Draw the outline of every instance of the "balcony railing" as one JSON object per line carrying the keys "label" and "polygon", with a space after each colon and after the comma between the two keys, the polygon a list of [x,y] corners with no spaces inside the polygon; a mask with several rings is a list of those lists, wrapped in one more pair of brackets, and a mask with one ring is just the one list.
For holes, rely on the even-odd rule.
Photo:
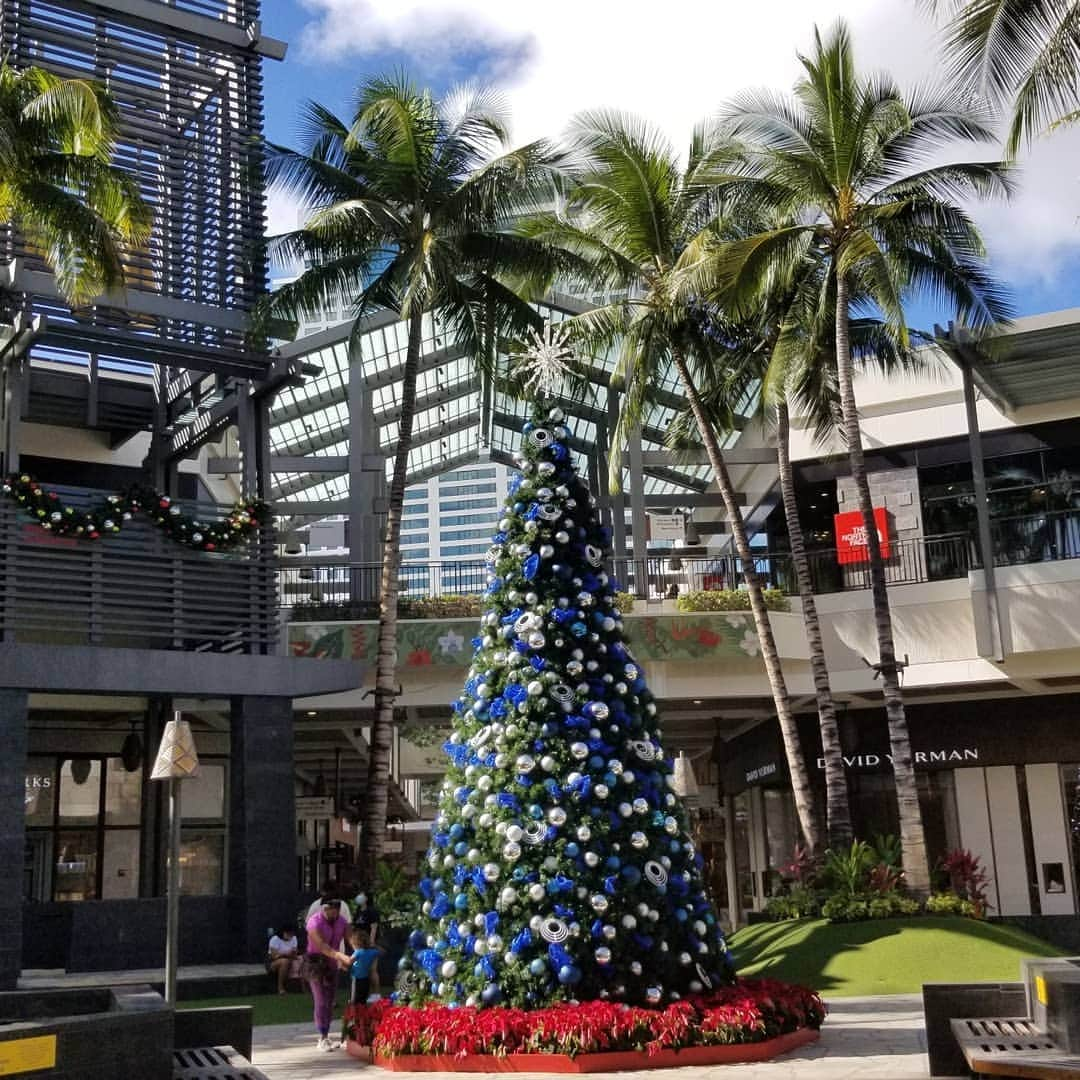
{"label": "balcony railing", "polygon": [[[377,564],[338,563],[294,565],[280,570],[282,603],[297,610],[293,617],[326,617],[336,610],[344,617],[375,618],[381,569]],[[685,556],[675,550],[660,557],[612,559],[612,570],[621,590],[643,600],[673,599],[686,592],[741,588],[743,581],[741,561],[733,555]],[[995,519],[992,527],[996,566],[1080,558],[1080,510],[1019,518]],[[891,541],[885,576],[890,585],[914,584],[962,578],[982,565],[975,538],[965,532]],[[407,601],[481,594],[486,587],[488,569],[483,560],[432,562],[403,562],[399,572],[400,596]],[[869,568],[865,562],[840,564],[835,548],[808,552],[813,591],[822,594],[870,588]],[[762,586],[792,596],[798,592],[792,557],[788,552],[757,552],[754,558],[754,569]]]}
{"label": "balcony railing", "polygon": [[[0,502],[0,641],[235,653],[273,653],[278,633],[277,569],[269,532],[244,549],[227,553],[198,553],[171,541],[149,523],[135,519],[125,523],[122,532],[93,541],[51,536],[10,501]],[[106,493],[83,489],[53,487],[69,505],[86,506]],[[229,509],[211,504],[184,503],[184,508],[207,521],[220,520]]]}

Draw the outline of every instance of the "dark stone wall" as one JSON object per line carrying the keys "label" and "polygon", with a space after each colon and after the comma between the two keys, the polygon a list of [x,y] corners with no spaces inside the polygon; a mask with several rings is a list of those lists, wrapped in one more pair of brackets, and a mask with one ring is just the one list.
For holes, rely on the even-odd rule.
{"label": "dark stone wall", "polygon": [[240,959],[255,962],[265,957],[268,929],[291,921],[301,902],[296,883],[296,834],[294,797],[292,703],[287,699],[258,696],[232,698],[230,730],[231,750],[229,828],[229,891],[232,902],[233,931]]}
{"label": "dark stone wall", "polygon": [[173,1009],[166,1007],[161,997],[144,987],[124,987],[108,991],[0,993],[0,1018],[15,1020],[0,1027],[0,1043],[22,1038],[56,1036],[56,1067],[36,1074],[62,1080],[119,1080],[124,1077],[141,1080],[172,1080]]}
{"label": "dark stone wall", "polygon": [[4,751],[4,767],[0,772],[0,879],[8,884],[0,893],[0,990],[15,989],[21,965],[23,928],[22,923],[22,887],[25,853],[25,765],[27,749],[27,693],[23,690],[0,689],[0,744]]}
{"label": "dark stone wall", "polygon": [[[163,898],[26,904],[23,910],[27,931],[23,953],[24,968],[64,968],[73,972],[120,970],[163,966],[167,901]],[[230,963],[241,957],[230,927],[231,900],[227,897],[182,897],[180,911],[180,964]]]}
{"label": "dark stone wall", "polygon": [[1030,916],[1009,916],[993,918],[989,921],[1015,926],[1041,939],[1049,942],[1071,955],[1080,955],[1080,915],[1032,915]]}

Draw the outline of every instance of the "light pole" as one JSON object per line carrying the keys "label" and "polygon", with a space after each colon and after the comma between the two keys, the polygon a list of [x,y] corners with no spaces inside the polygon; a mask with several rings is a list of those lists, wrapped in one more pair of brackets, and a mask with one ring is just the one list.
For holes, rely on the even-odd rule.
{"label": "light pole", "polygon": [[179,860],[181,817],[180,782],[197,774],[199,762],[190,725],[177,709],[173,719],[166,724],[151,775],[151,780],[168,782],[167,912],[165,967],[165,999],[167,1004],[175,1006],[179,937]]}

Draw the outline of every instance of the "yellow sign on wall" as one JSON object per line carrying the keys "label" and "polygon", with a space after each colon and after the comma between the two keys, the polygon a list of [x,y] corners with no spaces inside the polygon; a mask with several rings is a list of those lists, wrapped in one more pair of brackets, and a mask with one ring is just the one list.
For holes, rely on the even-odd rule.
{"label": "yellow sign on wall", "polygon": [[55,1067],[57,1035],[35,1037],[0,1041],[0,1076],[10,1076]]}
{"label": "yellow sign on wall", "polygon": [[1035,982],[1036,998],[1039,1003],[1045,1006],[1048,1002],[1047,988],[1045,978],[1040,975],[1036,975]]}

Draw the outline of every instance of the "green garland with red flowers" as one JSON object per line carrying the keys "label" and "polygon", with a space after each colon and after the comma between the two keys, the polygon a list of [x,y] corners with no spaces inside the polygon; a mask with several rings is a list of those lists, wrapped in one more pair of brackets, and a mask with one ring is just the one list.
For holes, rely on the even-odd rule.
{"label": "green garland with red flowers", "polygon": [[255,536],[261,527],[270,523],[273,516],[270,506],[262,500],[253,499],[237,502],[225,519],[219,522],[203,522],[186,513],[170,498],[145,485],[134,485],[124,493],[109,495],[87,509],[79,509],[65,504],[57,493],[44,488],[28,474],[9,474],[0,486],[0,492],[20,506],[43,529],[55,535],[95,540],[104,535],[119,533],[124,523],[141,513],[173,541],[194,550],[211,552],[235,549]]}

